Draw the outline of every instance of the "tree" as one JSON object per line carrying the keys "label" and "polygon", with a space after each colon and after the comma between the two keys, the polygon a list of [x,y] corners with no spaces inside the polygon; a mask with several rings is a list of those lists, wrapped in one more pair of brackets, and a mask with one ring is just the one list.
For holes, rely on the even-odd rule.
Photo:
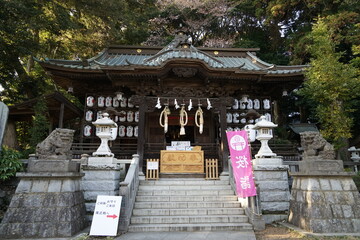
{"label": "tree", "polygon": [[353,106],[355,99],[360,96],[360,81],[357,69],[350,64],[340,62],[342,55],[341,53],[336,52],[336,47],[339,42],[336,38],[335,31],[324,19],[320,18],[314,26],[309,36],[311,43],[308,48],[311,55],[310,67],[306,73],[307,79],[301,92],[304,96],[316,103],[316,114],[321,125],[321,132],[324,137],[334,142],[339,141],[344,138],[348,138],[352,137],[351,130],[353,123],[350,113],[354,111]]}
{"label": "tree", "polygon": [[233,40],[235,33],[234,28],[231,26],[230,21],[229,14],[234,5],[231,0],[210,0],[206,1],[200,0],[189,1],[185,0],[177,0],[173,1],[167,0],[158,1],[158,7],[161,11],[159,15],[153,18],[150,23],[151,36],[143,44],[150,45],[164,45],[171,39],[178,30],[183,30],[188,34],[193,45],[198,46],[223,47],[229,47],[234,42]]}
{"label": "tree", "polygon": [[49,124],[50,126],[48,119],[48,110],[45,99],[43,97],[39,97],[36,104],[34,105],[34,109],[35,115],[33,116],[32,123],[32,127],[29,129],[30,133],[30,148],[34,150],[35,150],[36,145],[40,142],[44,140],[49,133]]}
{"label": "tree", "polygon": [[148,35],[147,31],[148,19],[156,15],[155,0],[110,0],[106,1],[88,0],[75,1],[71,0],[0,0],[0,83],[5,89],[2,93],[2,101],[11,104],[39,96],[55,88],[40,68],[35,68],[33,57],[42,58],[42,57],[71,59],[92,57],[105,47],[115,43],[120,44],[138,44],[144,41]]}

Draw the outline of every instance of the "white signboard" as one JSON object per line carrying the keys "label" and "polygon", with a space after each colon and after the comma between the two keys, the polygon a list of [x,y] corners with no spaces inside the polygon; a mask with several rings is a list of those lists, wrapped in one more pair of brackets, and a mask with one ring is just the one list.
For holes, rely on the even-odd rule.
{"label": "white signboard", "polygon": [[166,150],[171,151],[176,151],[177,150],[175,146],[166,146]]}
{"label": "white signboard", "polygon": [[189,141],[171,141],[171,146],[185,146],[183,147],[187,146],[190,146],[191,144],[191,142]]}
{"label": "white signboard", "polygon": [[159,167],[159,163],[157,162],[147,162],[147,169],[150,170],[158,169]]}
{"label": "white signboard", "polygon": [[120,214],[120,210],[122,198],[121,196],[104,196],[98,195],[96,203],[92,222],[91,224],[90,235],[101,236],[116,236],[117,234],[118,223]]}

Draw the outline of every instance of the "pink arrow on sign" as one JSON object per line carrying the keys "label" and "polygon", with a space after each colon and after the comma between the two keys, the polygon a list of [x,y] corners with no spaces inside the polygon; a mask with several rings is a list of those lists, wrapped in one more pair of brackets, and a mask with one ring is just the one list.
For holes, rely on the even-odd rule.
{"label": "pink arrow on sign", "polygon": [[117,218],[117,215],[113,214],[115,215],[107,215],[107,218],[113,218],[113,219]]}

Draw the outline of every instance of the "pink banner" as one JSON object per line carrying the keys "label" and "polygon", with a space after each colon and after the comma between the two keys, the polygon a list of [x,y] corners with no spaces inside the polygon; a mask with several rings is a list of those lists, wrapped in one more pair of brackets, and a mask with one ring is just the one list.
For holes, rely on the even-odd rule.
{"label": "pink banner", "polygon": [[253,178],[252,165],[251,160],[250,147],[248,143],[248,135],[246,131],[227,131],[228,148],[229,147],[233,173],[235,180],[237,193],[239,197],[248,197],[256,195],[256,190]]}

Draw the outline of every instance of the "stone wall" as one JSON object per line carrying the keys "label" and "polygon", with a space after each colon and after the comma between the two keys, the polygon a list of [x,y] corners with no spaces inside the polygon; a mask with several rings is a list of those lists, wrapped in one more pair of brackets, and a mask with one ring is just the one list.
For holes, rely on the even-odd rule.
{"label": "stone wall", "polygon": [[84,222],[85,212],[83,193],[80,187],[80,180],[82,175],[75,173],[65,173],[61,174],[51,173],[37,174],[25,173],[17,173],[21,180],[0,225],[0,238],[40,238],[63,237],[69,237],[85,228]]}
{"label": "stone wall", "polygon": [[9,179],[10,180],[0,182],[0,223],[10,203],[12,198],[15,193],[16,188],[19,182],[19,179],[15,177],[13,177]]}
{"label": "stone wall", "polygon": [[360,199],[358,191],[351,176],[315,176],[304,177],[296,176],[294,179],[290,201],[290,207],[289,222],[308,231],[318,233],[337,233],[344,232],[351,233],[360,232]]}

